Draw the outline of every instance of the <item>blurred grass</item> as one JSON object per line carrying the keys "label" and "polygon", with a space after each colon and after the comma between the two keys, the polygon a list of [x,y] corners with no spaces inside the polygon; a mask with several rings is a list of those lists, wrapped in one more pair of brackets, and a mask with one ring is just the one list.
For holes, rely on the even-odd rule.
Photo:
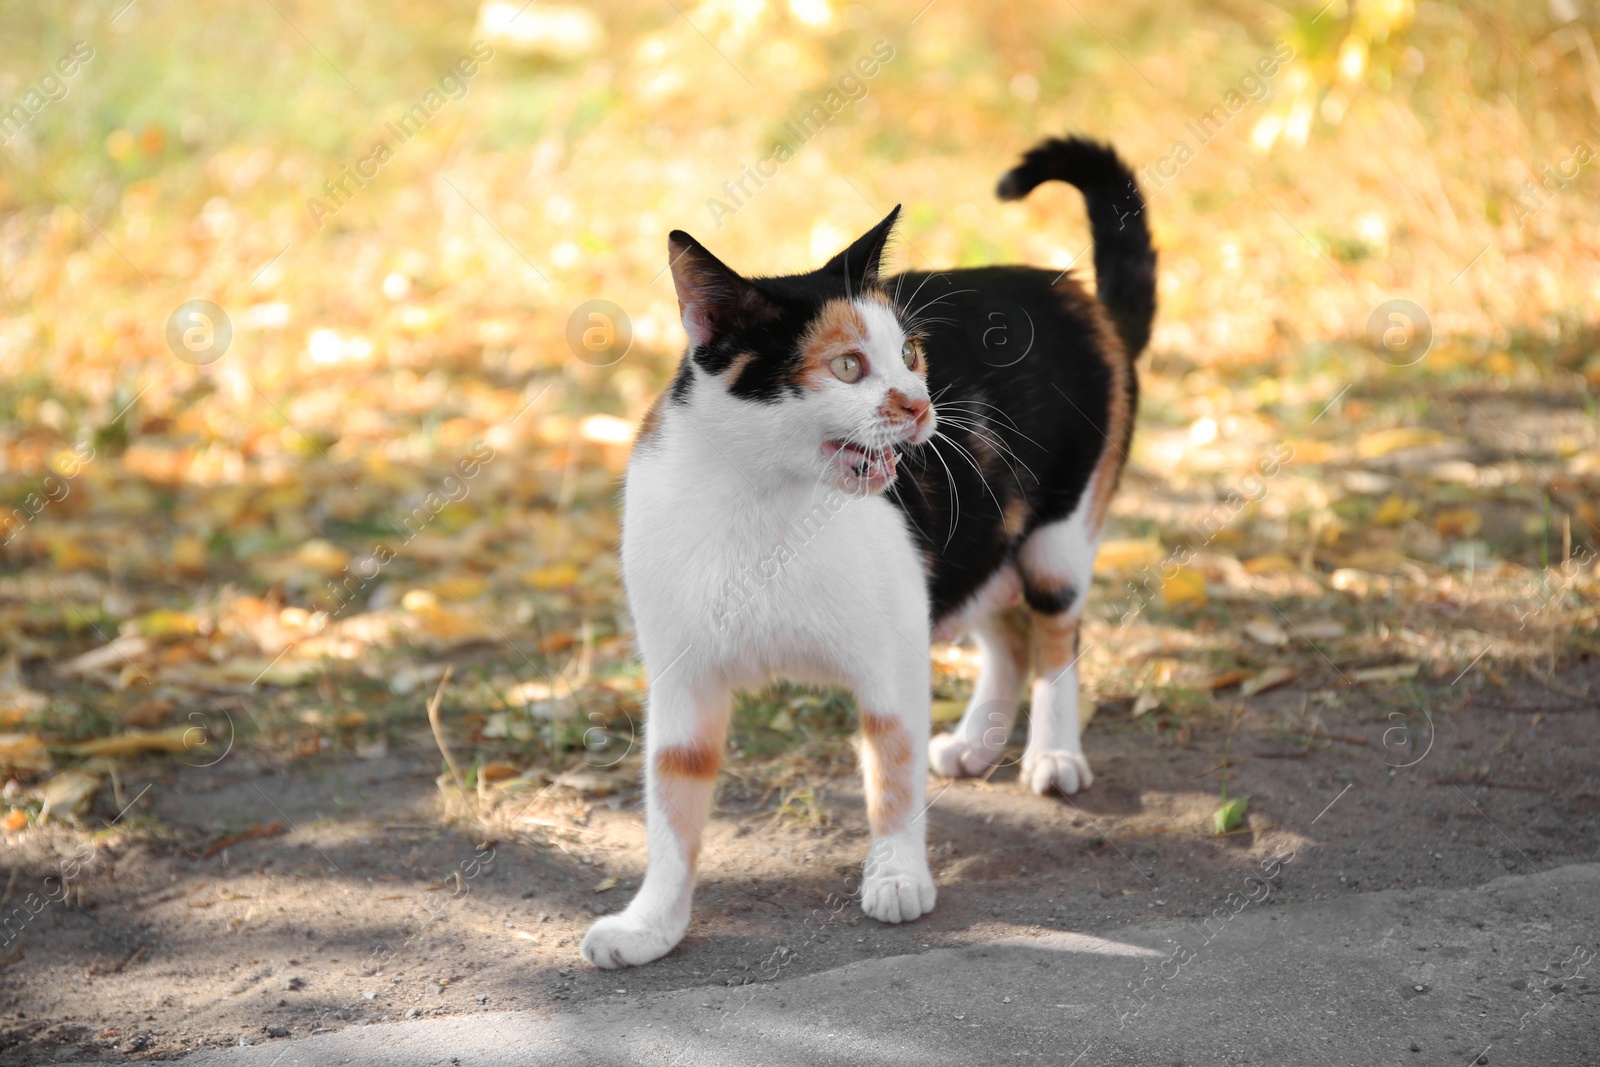
{"label": "blurred grass", "polygon": [[[0,103],[16,102],[80,39],[95,55],[0,153],[0,500],[17,507],[84,441],[97,450],[64,498],[27,520],[1,551],[0,639],[33,676],[160,609],[191,610],[225,628],[232,596],[257,595],[273,612],[321,608],[340,623],[425,591],[448,608],[410,611],[434,644],[369,642],[324,659],[319,704],[288,695],[278,713],[370,704],[373,722],[417,713],[416,691],[392,680],[470,639],[494,647],[457,711],[487,721],[507,707],[488,680],[566,678],[580,713],[537,757],[555,763],[580,748],[589,709],[618,729],[637,686],[615,572],[615,489],[630,428],[671,373],[683,340],[665,264],[665,232],[685,227],[735,267],[766,273],[808,269],[902,201],[906,220],[894,256],[906,267],[1018,260],[1091,273],[1083,215],[1073,193],[1045,189],[1023,206],[993,201],[995,176],[1040,135],[1079,129],[1111,140],[1142,170],[1187,141],[1198,151],[1172,178],[1145,181],[1161,256],[1161,303],[1133,457],[1112,534],[1189,544],[1193,523],[1278,442],[1295,441],[1299,460],[1203,548],[1209,603],[1150,605],[1145,621],[1196,663],[1269,666],[1279,654],[1236,639],[1250,603],[1220,596],[1238,562],[1282,553],[1310,580],[1257,576],[1276,604],[1344,620],[1342,662],[1417,657],[1453,670],[1478,650],[1467,624],[1510,631],[1516,604],[1544,603],[1540,637],[1508,636],[1491,660],[1584,646],[1567,591],[1549,608],[1547,567],[1596,544],[1599,222],[1592,161],[1530,218],[1527,183],[1599,138],[1592,14],[1511,2],[1271,4],[1204,1],[1099,7],[918,1],[886,8],[748,0],[594,5],[605,42],[576,57],[518,52],[509,42],[320,229],[306,206],[485,33],[471,4],[112,2],[0,7]],[[718,226],[707,203],[754,163],[881,40],[895,53],[836,118]],[[841,698],[780,689],[740,706],[734,740],[754,759],[845,728]],[[329,602],[323,587],[416,512],[478,440],[497,456],[353,602]],[[85,681],[34,725],[74,739],[106,728],[148,688],[187,697],[151,660],[134,675]],[[1431,315],[1435,348],[1416,366],[1387,366],[1362,341],[1372,309],[1400,296]],[[588,366],[564,342],[569,315],[595,297],[616,302],[632,320],[633,349],[614,367]],[[164,337],[172,310],[197,296],[221,304],[234,324],[232,348],[207,367],[176,360]],[[1094,652],[1084,668],[1105,694],[1161,687],[1173,707],[1204,708],[1211,697],[1152,660]],[[1189,129],[1282,43],[1295,56],[1202,147]],[[1447,443],[1368,457],[1367,435],[1415,425],[1436,428]],[[222,644],[161,647],[173,664],[225,655]],[[1096,602],[1119,618],[1120,576],[1107,576]],[[1452,506],[1482,512],[1470,534]],[[534,741],[495,742],[530,759]]]}

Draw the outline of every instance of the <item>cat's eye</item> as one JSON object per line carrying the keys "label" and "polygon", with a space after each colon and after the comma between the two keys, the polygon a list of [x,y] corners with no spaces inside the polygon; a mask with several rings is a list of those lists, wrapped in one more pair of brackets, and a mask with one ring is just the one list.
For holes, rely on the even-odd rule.
{"label": "cat's eye", "polygon": [[857,382],[862,378],[864,371],[862,358],[856,354],[845,354],[833,358],[829,364],[829,368],[834,375],[842,381],[851,384]]}
{"label": "cat's eye", "polygon": [[906,367],[911,370],[915,370],[918,362],[918,350],[914,342],[908,339],[904,343],[902,347],[902,357]]}

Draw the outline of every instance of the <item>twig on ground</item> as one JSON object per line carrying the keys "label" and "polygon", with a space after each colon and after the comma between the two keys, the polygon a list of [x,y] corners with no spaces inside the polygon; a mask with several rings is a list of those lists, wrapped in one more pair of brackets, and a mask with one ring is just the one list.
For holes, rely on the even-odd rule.
{"label": "twig on ground", "polygon": [[435,693],[428,703],[427,708],[428,719],[434,736],[449,771],[457,787],[462,793],[466,792],[464,781],[453,755],[446,741],[439,718],[439,709],[444,691],[453,674],[453,665],[447,665],[441,677]]}
{"label": "twig on ground", "polygon": [[285,832],[285,823],[280,820],[267,824],[257,826],[238,834],[227,837],[215,842],[202,853],[201,859],[209,859],[238,844],[254,839],[279,835]]}

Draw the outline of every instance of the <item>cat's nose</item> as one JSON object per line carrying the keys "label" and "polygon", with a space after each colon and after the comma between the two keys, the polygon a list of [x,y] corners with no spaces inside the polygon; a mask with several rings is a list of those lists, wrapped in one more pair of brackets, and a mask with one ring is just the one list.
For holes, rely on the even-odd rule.
{"label": "cat's nose", "polygon": [[914,424],[921,423],[931,409],[931,402],[926,398],[912,398],[897,390],[892,390],[889,395],[888,411],[895,421],[908,421]]}

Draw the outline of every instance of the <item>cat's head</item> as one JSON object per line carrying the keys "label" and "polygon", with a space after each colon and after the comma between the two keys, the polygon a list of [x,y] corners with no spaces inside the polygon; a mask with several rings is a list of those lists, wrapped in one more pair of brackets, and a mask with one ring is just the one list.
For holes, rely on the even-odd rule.
{"label": "cat's head", "polygon": [[695,380],[695,407],[712,409],[735,425],[744,444],[773,449],[771,469],[782,476],[821,481],[855,493],[877,492],[894,481],[898,449],[927,442],[935,430],[922,345],[878,280],[885,244],[900,210],[898,206],[884,220],[815,272],[771,278],[739,276],[682,230],[669,235],[669,254]]}

